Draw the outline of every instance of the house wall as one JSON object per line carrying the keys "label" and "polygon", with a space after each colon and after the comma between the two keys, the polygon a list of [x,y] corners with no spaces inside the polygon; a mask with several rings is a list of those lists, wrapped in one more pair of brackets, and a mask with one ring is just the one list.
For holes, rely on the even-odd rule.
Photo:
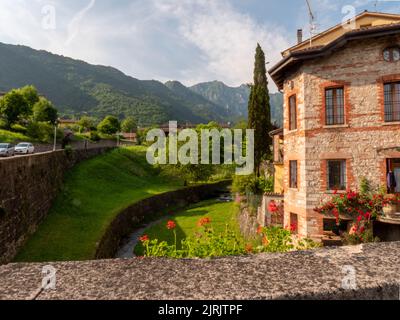
{"label": "house wall", "polygon": [[[400,62],[390,63],[383,60],[382,52],[386,47],[400,44],[400,36],[364,40],[350,43],[344,48],[328,57],[304,63],[300,69],[286,80],[284,89],[285,97],[285,223],[290,224],[290,213],[299,214],[299,234],[303,236],[314,236],[323,234],[323,217],[313,211],[323,197],[327,193],[326,180],[326,160],[343,159],[347,160],[347,172],[348,188],[357,189],[361,178],[365,177],[376,187],[385,185],[386,173],[386,158],[395,157],[400,158],[400,153],[396,151],[396,147],[400,147],[400,123],[384,123],[383,85],[385,81],[400,80]],[[345,86],[345,103],[346,125],[325,127],[325,88],[334,86]],[[288,98],[295,92],[298,96],[298,130],[290,133],[288,121]],[[289,160],[299,160],[299,188],[295,190],[289,188]]]}

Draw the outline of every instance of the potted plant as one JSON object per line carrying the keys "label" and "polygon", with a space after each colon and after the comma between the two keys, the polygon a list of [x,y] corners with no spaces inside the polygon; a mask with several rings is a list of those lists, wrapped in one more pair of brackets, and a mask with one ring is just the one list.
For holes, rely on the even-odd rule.
{"label": "potted plant", "polygon": [[394,194],[389,194],[384,197],[382,209],[385,216],[390,217],[395,217],[399,210],[398,209],[398,205],[399,201],[398,197]]}

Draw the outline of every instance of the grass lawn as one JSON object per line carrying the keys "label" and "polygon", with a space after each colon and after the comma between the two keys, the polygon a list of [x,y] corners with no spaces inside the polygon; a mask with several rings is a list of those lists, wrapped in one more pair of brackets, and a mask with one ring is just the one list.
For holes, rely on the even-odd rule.
{"label": "grass lawn", "polygon": [[15,261],[22,262],[65,261],[70,260],[86,260],[94,258],[96,245],[113,219],[125,208],[136,202],[154,195],[178,189],[183,187],[183,182],[173,179],[160,176],[156,170],[147,163],[145,156],[146,149],[141,147],[133,147],[114,150],[106,154],[84,162],[80,164],[66,174],[64,186],[48,216],[18,255]]}
{"label": "grass lawn", "polygon": [[23,134],[9,131],[0,129],[0,143],[7,143],[26,142],[30,142],[32,139],[28,137]]}
{"label": "grass lawn", "polygon": [[[188,209],[178,213],[169,219],[167,218],[146,230],[143,234],[147,234],[152,239],[157,239],[160,241],[167,241],[171,246],[175,242],[173,232],[166,228],[167,221],[171,220],[175,221],[177,228],[176,227],[178,248],[181,241],[187,237],[195,234],[199,229],[197,225],[200,219],[204,217],[211,218],[211,224],[216,233],[222,233],[228,228],[233,231],[241,238],[237,217],[239,210],[238,206],[234,202],[224,203],[214,200],[205,201],[190,207]],[[139,242],[135,249],[135,255],[140,256],[144,255],[143,247]]]}

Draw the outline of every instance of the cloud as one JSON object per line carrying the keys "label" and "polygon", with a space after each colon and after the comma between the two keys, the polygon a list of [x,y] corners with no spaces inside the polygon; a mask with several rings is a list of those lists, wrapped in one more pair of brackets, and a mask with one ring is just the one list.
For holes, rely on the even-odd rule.
{"label": "cloud", "polygon": [[[286,30],[279,26],[264,22],[257,22],[251,15],[238,11],[228,0],[122,0],[116,2],[96,0],[76,1],[59,0],[54,2],[45,0],[0,0],[0,41],[15,44],[22,44],[98,64],[111,65],[132,76],[143,79],[157,79],[163,81],[173,79],[179,80],[188,85],[203,81],[220,80],[235,86],[252,81],[252,75],[256,43],[260,43],[266,52],[267,60],[272,64],[280,59],[280,52],[289,46]],[[57,27],[53,30],[44,30],[42,26],[43,15],[42,8],[46,5],[53,5],[56,10]]]}

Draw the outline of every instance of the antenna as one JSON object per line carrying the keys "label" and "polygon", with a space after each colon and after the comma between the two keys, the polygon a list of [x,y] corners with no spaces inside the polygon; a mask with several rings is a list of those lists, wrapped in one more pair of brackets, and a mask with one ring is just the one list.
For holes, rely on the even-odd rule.
{"label": "antenna", "polygon": [[314,14],[309,0],[306,0],[307,6],[308,6],[310,22],[309,28],[310,26],[310,47],[312,47],[312,39],[315,33],[316,29],[316,25],[315,23],[316,19]]}

